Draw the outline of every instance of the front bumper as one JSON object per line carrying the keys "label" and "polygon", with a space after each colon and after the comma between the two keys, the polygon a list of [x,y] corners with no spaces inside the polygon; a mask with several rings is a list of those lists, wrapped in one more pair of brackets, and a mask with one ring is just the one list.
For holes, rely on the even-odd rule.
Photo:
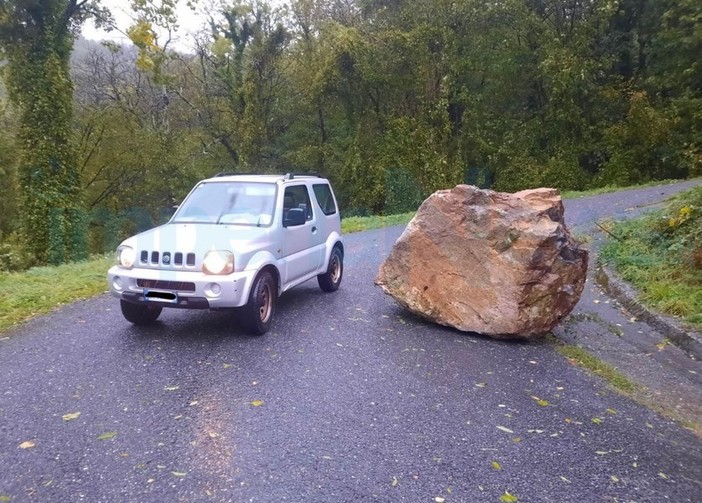
{"label": "front bumper", "polygon": [[208,275],[201,272],[148,269],[138,268],[124,269],[114,265],[107,273],[108,286],[112,295],[123,300],[134,303],[156,303],[164,307],[191,309],[214,309],[240,307],[247,303],[250,286],[256,271],[244,271],[222,276]]}

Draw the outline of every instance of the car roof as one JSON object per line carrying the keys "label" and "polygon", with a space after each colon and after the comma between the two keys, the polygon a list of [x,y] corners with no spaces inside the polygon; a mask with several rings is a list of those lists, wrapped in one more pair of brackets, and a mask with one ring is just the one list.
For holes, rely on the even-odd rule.
{"label": "car roof", "polygon": [[220,173],[211,178],[202,181],[213,182],[225,182],[229,181],[246,182],[266,182],[270,183],[279,182],[286,182],[296,180],[316,180],[322,182],[327,182],[326,179],[316,174],[300,174],[288,173],[284,175],[282,174],[254,174],[248,173],[244,174],[236,173],[224,173]]}

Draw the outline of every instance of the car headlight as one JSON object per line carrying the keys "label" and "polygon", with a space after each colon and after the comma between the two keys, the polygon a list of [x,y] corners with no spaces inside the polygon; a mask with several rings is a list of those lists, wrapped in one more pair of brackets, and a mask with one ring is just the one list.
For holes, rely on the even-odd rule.
{"label": "car headlight", "polygon": [[232,252],[229,251],[213,250],[206,253],[203,262],[203,271],[205,274],[220,275],[230,274],[234,269],[234,256]]}
{"label": "car headlight", "polygon": [[133,267],[135,260],[136,255],[134,249],[129,246],[122,245],[118,247],[117,252],[117,263],[121,268],[129,269]]}

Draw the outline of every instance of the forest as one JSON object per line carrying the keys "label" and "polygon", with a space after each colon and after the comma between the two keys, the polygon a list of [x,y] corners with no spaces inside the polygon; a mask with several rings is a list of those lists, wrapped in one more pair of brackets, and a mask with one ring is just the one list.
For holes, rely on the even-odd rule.
{"label": "forest", "polygon": [[506,192],[540,186],[577,190],[702,175],[702,3],[697,0],[294,0],[280,2],[223,0],[210,9],[208,25],[192,38],[193,51],[174,51],[169,35],[177,31],[176,0],[130,0],[135,21],[128,31],[131,44],[91,43],[79,37],[81,25],[91,18],[109,27],[110,11],[97,0],[0,0],[0,270],[20,270],[34,265],[57,264],[111,251],[125,236],[163,222],[196,181],[220,172],[317,172],[332,180],[343,216],[411,212],[433,191],[464,183]]}

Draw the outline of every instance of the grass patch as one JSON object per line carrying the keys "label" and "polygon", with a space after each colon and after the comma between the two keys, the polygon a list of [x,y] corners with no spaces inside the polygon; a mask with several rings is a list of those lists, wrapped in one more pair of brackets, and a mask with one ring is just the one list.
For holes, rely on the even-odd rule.
{"label": "grass patch", "polygon": [[562,344],[557,344],[556,348],[558,352],[578,365],[603,378],[609,385],[618,390],[627,393],[633,393],[638,387],[624,375],[616,370],[614,367],[602,361],[578,346]]}
{"label": "grass patch", "polygon": [[651,212],[641,218],[612,224],[611,233],[619,238],[609,240],[602,249],[601,260],[612,265],[622,278],[631,283],[640,293],[640,301],[657,311],[679,317],[697,329],[702,329],[702,187],[696,187],[673,198],[664,209]]}
{"label": "grass patch", "polygon": [[33,316],[51,311],[54,307],[80,299],[93,296],[106,290],[106,271],[115,260],[111,257],[102,257],[93,260],[54,267],[37,267],[21,273],[0,273],[0,332]]}
{"label": "grass patch", "polygon": [[397,225],[402,225],[406,224],[414,217],[415,213],[412,212],[402,214],[385,216],[351,217],[345,218],[341,221],[342,229],[342,233],[350,233]]}

